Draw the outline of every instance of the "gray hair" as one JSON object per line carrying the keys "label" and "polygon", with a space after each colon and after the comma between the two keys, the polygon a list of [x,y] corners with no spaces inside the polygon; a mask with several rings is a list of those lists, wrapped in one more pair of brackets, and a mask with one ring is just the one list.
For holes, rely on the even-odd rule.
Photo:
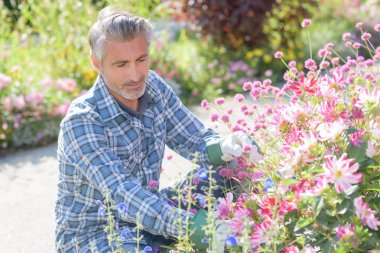
{"label": "gray hair", "polygon": [[121,41],[122,42],[131,40],[140,35],[144,36],[147,40],[148,43],[150,43],[152,35],[152,25],[148,20],[141,17],[135,16],[125,11],[116,9],[115,7],[109,6],[100,11],[97,20],[90,30],[88,35],[88,39],[90,46],[91,54],[95,55],[99,60],[102,60],[105,54],[104,49],[105,44],[107,40]]}

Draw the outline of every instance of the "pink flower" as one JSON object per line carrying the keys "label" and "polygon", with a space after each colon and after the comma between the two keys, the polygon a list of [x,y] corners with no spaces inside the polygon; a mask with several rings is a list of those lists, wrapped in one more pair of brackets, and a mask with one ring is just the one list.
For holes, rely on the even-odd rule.
{"label": "pink flower", "polygon": [[62,116],[66,115],[67,112],[70,106],[71,102],[69,101],[66,102],[66,103],[55,108],[53,112],[54,115],[58,116],[62,115]]}
{"label": "pink flower", "polygon": [[281,51],[276,51],[274,55],[275,59],[276,57],[277,59],[282,58],[283,54]]}
{"label": "pink flower", "polygon": [[319,175],[314,185],[308,190],[301,194],[302,196],[306,196],[307,197],[312,196],[316,197],[321,195],[328,187],[328,183],[326,179],[322,174],[320,177]]}
{"label": "pink flower", "polygon": [[[264,87],[266,87],[272,84],[272,80],[268,79],[265,79],[262,84],[263,84]],[[291,63],[294,62],[294,64],[296,64],[295,61],[293,61],[289,63],[289,64],[293,64]]]}
{"label": "pink flower", "polygon": [[61,89],[62,91],[73,92],[77,85],[75,81],[76,80],[74,80],[70,78],[65,78],[63,79],[58,79],[57,82],[59,89]]}
{"label": "pink flower", "polygon": [[361,37],[362,40],[369,40],[370,39],[372,35],[369,33],[363,33]]}
{"label": "pink flower", "polygon": [[7,86],[8,86],[8,85],[11,81],[11,77],[8,76],[4,74],[0,73],[0,90],[1,90]]}
{"label": "pink flower", "polygon": [[290,247],[286,247],[286,248],[281,250],[280,253],[297,253],[301,252],[299,250],[296,246],[292,246]]}
{"label": "pink flower", "polygon": [[270,232],[271,224],[270,222],[265,222],[261,223],[255,222],[254,229],[255,230],[253,234],[250,239],[251,242],[253,247],[255,248],[260,246],[260,245],[264,243],[269,242],[273,239],[274,239]]}
{"label": "pink flower", "polygon": [[244,96],[241,94],[236,94],[234,98],[234,101],[237,102],[242,102],[244,100]]}
{"label": "pink flower", "polygon": [[157,40],[155,50],[158,51],[162,51],[164,47],[164,44],[162,40]]}
{"label": "pink flower", "polygon": [[22,111],[25,107],[26,103],[25,102],[25,97],[23,95],[19,95],[13,99],[13,103],[14,107],[15,107],[19,110]]}
{"label": "pink flower", "polygon": [[353,224],[347,224],[343,226],[339,225],[338,225],[336,234],[339,240],[347,241],[347,242],[351,240],[351,239],[355,234],[355,229]]}
{"label": "pink flower", "polygon": [[41,105],[43,104],[44,100],[44,94],[41,92],[32,92],[28,94],[25,97],[26,102],[33,107],[36,108]]}
{"label": "pink flower", "polygon": [[368,203],[364,202],[362,196],[355,198],[354,202],[355,210],[356,215],[360,218],[362,223],[366,225],[370,228],[377,231],[378,230],[378,226],[380,226],[380,221],[375,216],[376,212],[370,208],[369,207]]}
{"label": "pink flower", "polygon": [[290,61],[288,64],[290,68],[292,68],[296,67],[296,61]]}
{"label": "pink flower", "polygon": [[362,173],[358,173],[354,174],[359,168],[359,163],[354,163],[356,159],[347,159],[347,154],[345,153],[338,159],[334,156],[327,156],[325,159],[325,163],[323,164],[323,168],[325,173],[326,179],[329,183],[333,183],[336,191],[340,194],[343,190],[347,194],[351,188],[353,184],[360,183],[362,180]]}
{"label": "pink flower", "polygon": [[339,65],[339,58],[337,57],[335,57],[331,59],[331,63],[334,65]]}
{"label": "pink flower", "polygon": [[345,41],[351,38],[351,33],[347,32],[348,33],[344,33],[342,36],[342,40]]}
{"label": "pink flower", "polygon": [[148,185],[149,189],[151,190],[157,187],[158,185],[158,181],[154,180],[151,180]]}
{"label": "pink flower", "polygon": [[217,98],[215,101],[215,102],[217,105],[221,105],[225,103],[225,99],[223,98]]}
{"label": "pink flower", "polygon": [[339,119],[339,118],[346,119],[347,117],[345,110],[340,109],[339,105],[336,100],[325,100],[319,108],[319,111],[323,118],[325,122],[333,122]]}
{"label": "pink flower", "polygon": [[221,116],[221,120],[226,123],[228,123],[230,120],[230,116],[228,114],[224,114]]}
{"label": "pink flower", "polygon": [[313,59],[309,59],[305,61],[305,67],[311,70],[316,70],[317,68],[317,66],[314,60]]}
{"label": "pink flower", "polygon": [[233,198],[233,194],[230,192],[228,192],[226,196],[226,198],[218,198],[218,200],[219,204],[217,209],[218,217],[222,219],[228,219],[229,217],[230,211],[232,210]]}
{"label": "pink flower", "polygon": [[358,42],[354,43],[352,47],[357,50],[358,49],[359,49],[361,45],[359,44],[361,43],[356,43]]}
{"label": "pink flower", "polygon": [[232,170],[230,170],[226,168],[223,168],[219,170],[218,174],[223,177],[226,177],[228,179],[232,179],[232,178],[234,175],[234,171]]}
{"label": "pink flower", "polygon": [[369,67],[373,66],[374,65],[374,61],[370,59],[369,59],[365,61],[366,66]]}
{"label": "pink flower", "polygon": [[301,24],[302,27],[304,28],[308,27],[311,23],[311,19],[304,19]]}
{"label": "pink flower", "polygon": [[312,95],[316,93],[315,87],[317,83],[317,80],[313,77],[309,79],[308,78],[304,78],[302,75],[299,81],[295,81],[290,85],[287,87],[292,91],[298,96],[300,96],[305,92]]}
{"label": "pink flower", "polygon": [[346,43],[345,41],[345,46],[348,47],[352,47],[352,42],[351,41],[347,41]]}
{"label": "pink flower", "polygon": [[251,213],[248,209],[240,207],[234,207],[234,215],[230,222],[228,224],[232,231],[236,234],[240,234],[245,228],[245,222],[250,219],[251,219]]}
{"label": "pink flower", "polygon": [[245,82],[243,85],[242,89],[245,91],[249,91],[247,90],[251,89],[252,83],[250,82]]}
{"label": "pink flower", "polygon": [[358,22],[356,25],[357,30],[358,29],[362,29],[363,25],[363,23],[362,22]]}
{"label": "pink flower", "polygon": [[351,144],[356,147],[360,147],[362,142],[363,142],[362,136],[364,132],[365,131],[361,130],[349,135],[349,139]]}
{"label": "pink flower", "polygon": [[321,48],[318,52],[318,56],[321,58],[324,57],[327,51],[324,47],[322,50]]}
{"label": "pink flower", "polygon": [[339,119],[333,122],[329,123],[321,123],[316,129],[319,134],[319,140],[324,141],[328,141],[332,142],[337,140],[336,139],[342,134],[342,132],[346,130],[348,126],[347,125],[340,117]]}
{"label": "pink flower", "polygon": [[329,66],[330,65],[328,61],[322,61],[320,64],[320,68],[323,69]]}
{"label": "pink flower", "polygon": [[380,23],[379,23],[375,25],[374,28],[375,31],[380,32]]}
{"label": "pink flower", "polygon": [[250,152],[252,148],[252,146],[250,145],[244,145],[243,148],[243,152]]}
{"label": "pink flower", "polygon": [[219,116],[217,113],[211,113],[210,118],[212,122],[214,122],[218,120]]}
{"label": "pink flower", "polygon": [[242,104],[244,105],[240,106],[240,111],[243,112],[247,111],[248,110],[248,106],[246,104]]}
{"label": "pink flower", "polygon": [[209,104],[207,100],[205,99],[203,99],[201,103],[201,106],[203,110],[208,110],[209,108]]}
{"label": "pink flower", "polygon": [[4,108],[5,106],[6,111],[11,112],[14,107],[13,102],[13,98],[10,96],[8,96],[4,98],[3,102]]}

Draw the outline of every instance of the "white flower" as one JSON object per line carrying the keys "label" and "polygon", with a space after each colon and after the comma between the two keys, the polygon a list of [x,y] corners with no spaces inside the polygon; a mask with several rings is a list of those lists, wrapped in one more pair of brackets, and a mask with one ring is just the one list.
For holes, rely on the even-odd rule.
{"label": "white flower", "polygon": [[322,141],[335,141],[340,134],[347,129],[347,125],[344,123],[342,119],[340,119],[338,120],[333,122],[327,123],[321,123],[317,128],[317,133],[318,131],[320,138],[318,138]]}

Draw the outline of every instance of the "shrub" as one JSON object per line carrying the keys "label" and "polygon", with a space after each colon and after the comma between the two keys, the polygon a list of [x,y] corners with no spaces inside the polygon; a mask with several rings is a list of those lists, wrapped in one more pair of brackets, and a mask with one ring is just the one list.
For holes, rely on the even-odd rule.
{"label": "shrub", "polygon": [[[376,33],[371,34],[362,29],[362,24],[358,22],[357,26],[361,34],[360,41],[354,41],[351,36],[344,35],[345,40],[357,45],[348,48],[349,54],[347,58],[342,55],[327,60],[327,55],[334,56],[334,47],[331,42],[324,46],[321,60],[308,59],[301,70],[297,68],[295,62],[288,64],[283,60],[282,52],[276,52],[275,57],[280,59],[286,66],[288,70],[284,76],[285,83],[281,89],[272,86],[270,80],[244,83],[243,88],[253,100],[239,98],[243,117],[238,113],[230,115],[229,121],[218,120],[218,124],[224,124],[232,131],[242,131],[248,134],[258,142],[265,156],[264,160],[253,163],[247,162],[244,156],[238,159],[240,167],[226,174],[240,182],[245,191],[236,201],[220,198],[217,213],[222,214],[216,218],[224,219],[229,228],[228,236],[235,238],[236,243],[230,250],[234,252],[248,251],[263,252],[364,252],[380,248],[379,239],[380,221],[379,217],[380,139],[380,74],[379,69],[380,47],[373,44],[371,37],[379,36],[380,24],[375,25]],[[224,106],[216,105],[216,110],[220,119],[232,109]],[[360,48],[367,48],[371,56],[367,59],[357,54]],[[356,58],[351,57],[351,50],[355,52]],[[270,96],[272,103],[265,103]]]}
{"label": "shrub", "polygon": [[221,1],[215,0],[194,0],[196,1],[184,0],[183,11],[186,16],[187,20],[193,23],[199,28],[203,36],[211,36],[217,43],[229,46],[236,49],[243,44],[251,46],[256,46],[263,41],[264,38],[263,27],[267,14],[271,9],[276,0],[262,1],[247,1],[243,0],[233,1],[229,1],[225,0]]}

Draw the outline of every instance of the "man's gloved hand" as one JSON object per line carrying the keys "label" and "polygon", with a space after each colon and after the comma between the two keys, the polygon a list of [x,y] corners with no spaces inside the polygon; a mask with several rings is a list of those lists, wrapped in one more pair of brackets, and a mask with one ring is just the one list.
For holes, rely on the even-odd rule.
{"label": "man's gloved hand", "polygon": [[257,162],[263,159],[263,156],[259,149],[258,145],[247,135],[240,131],[234,133],[223,138],[219,143],[222,154],[221,159],[225,161],[230,161],[237,157],[241,157],[245,152],[248,156],[248,157],[251,162]]}
{"label": "man's gloved hand", "polygon": [[[206,236],[204,230],[201,228],[207,224],[207,212],[201,208],[196,214],[192,220],[189,227],[191,231],[195,231],[189,236],[189,241],[194,245],[197,250],[206,250],[210,244],[203,240]],[[215,220],[216,232],[216,236],[213,241],[211,246],[212,252],[224,252],[225,241],[228,235],[227,233],[228,229],[226,222],[223,220]]]}
{"label": "man's gloved hand", "polygon": [[193,244],[194,244],[195,248],[199,250],[206,250],[208,246],[208,243],[203,240],[206,237],[205,232],[202,227],[206,225],[207,225],[207,213],[204,209],[199,209],[190,223],[189,228],[191,232],[190,236],[189,237],[189,241]]}

